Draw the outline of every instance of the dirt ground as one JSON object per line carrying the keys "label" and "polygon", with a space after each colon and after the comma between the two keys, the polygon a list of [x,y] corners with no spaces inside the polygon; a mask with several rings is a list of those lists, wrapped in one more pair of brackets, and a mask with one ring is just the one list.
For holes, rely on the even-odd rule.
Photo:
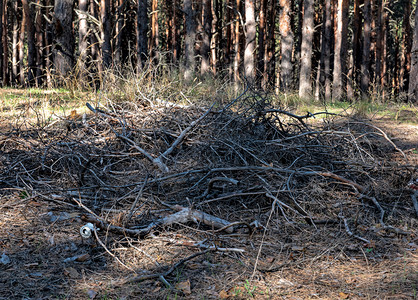
{"label": "dirt ground", "polygon": [[[97,112],[85,121],[75,114],[66,120],[43,126],[23,123],[3,124],[0,136],[0,299],[418,299],[418,231],[417,220],[407,183],[417,177],[418,151],[418,126],[389,120],[330,120],[315,138],[307,139],[308,133],[300,124],[292,127],[259,127],[264,122],[253,119],[247,129],[247,113],[224,117],[212,113],[187,133],[187,137],[165,161],[170,170],[163,173],[134,146],[140,145],[155,157],[175,141],[190,123],[202,114],[201,110],[170,109],[171,118],[160,117],[144,107],[141,118],[131,122],[136,116],[125,114],[126,124],[120,121],[120,115]],[[195,209],[237,224],[230,232],[205,225],[201,222],[175,222],[167,226],[156,226],[142,236],[115,232],[110,225],[137,230],[173,214],[172,207],[163,203]],[[87,240],[80,237],[80,230],[89,215],[107,223]],[[130,139],[136,142],[127,145],[114,134],[130,127]],[[128,219],[133,203],[138,207]],[[210,180],[216,180],[213,189],[209,188]],[[375,127],[388,134],[386,139]],[[316,151],[320,144],[326,150]],[[235,140],[232,131],[240,134]]]}

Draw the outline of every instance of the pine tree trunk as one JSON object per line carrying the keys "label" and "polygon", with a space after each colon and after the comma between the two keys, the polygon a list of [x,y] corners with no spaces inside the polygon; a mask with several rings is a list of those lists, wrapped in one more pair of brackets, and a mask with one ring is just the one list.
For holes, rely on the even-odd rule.
{"label": "pine tree trunk", "polygon": [[299,97],[303,98],[307,98],[311,97],[312,93],[311,79],[312,59],[312,46],[314,30],[314,0],[304,0],[304,12],[302,30],[301,58],[300,76],[299,89]]}
{"label": "pine tree trunk", "polygon": [[370,81],[370,70],[369,72],[370,64],[370,59],[371,37],[371,9],[370,0],[364,0],[364,33],[363,50],[362,54],[361,73],[361,79],[360,86],[363,98],[368,98],[368,92]]}
{"label": "pine tree trunk", "polygon": [[202,26],[203,24],[202,33],[201,58],[201,75],[207,74],[210,70],[210,45],[211,35],[212,17],[211,4],[211,0],[203,0],[202,3]]}
{"label": "pine tree trunk", "polygon": [[246,78],[250,83],[254,83],[254,75],[255,70],[254,65],[254,55],[256,43],[256,34],[255,11],[255,5],[254,0],[245,0],[245,20],[246,38],[244,54],[244,73]]}
{"label": "pine tree trunk", "polygon": [[[3,27],[7,28],[6,26],[2,26],[5,24],[3,22],[7,20],[6,12],[5,11],[5,7],[6,1],[0,0],[0,81],[4,87],[6,82],[6,78],[7,70],[6,73],[7,67],[7,61],[5,62],[3,58],[6,54],[3,43],[4,37],[4,32]],[[5,44],[7,45],[7,39]],[[4,17],[6,17],[5,19],[4,21]],[[5,37],[7,38],[7,34]]]}
{"label": "pine tree trunk", "polygon": [[12,33],[12,84],[15,85],[18,83],[19,65],[19,28],[17,12],[18,8],[18,3],[19,2],[15,1],[12,6],[12,22],[13,26]]}
{"label": "pine tree trunk", "polygon": [[123,57],[123,53],[122,49],[123,45],[123,38],[125,31],[125,18],[126,18],[125,14],[127,2],[127,0],[118,0],[117,2],[116,25],[115,31],[116,37],[115,37],[114,62],[115,66],[119,68],[122,67],[123,62],[124,62],[122,58]]}
{"label": "pine tree trunk", "polygon": [[220,0],[212,0],[211,3],[212,22],[211,27],[211,31],[212,33],[210,45],[212,70],[213,74],[216,74],[217,70],[218,62],[217,50],[218,46],[219,35],[214,33],[216,33],[218,29],[218,21],[217,2]]}
{"label": "pine tree trunk", "polygon": [[237,83],[240,79],[240,70],[239,70],[241,62],[241,50],[242,52],[241,43],[241,34],[242,36],[241,29],[240,16],[242,12],[242,4],[240,0],[236,0],[236,8],[237,12],[235,17],[235,21],[234,48],[235,52],[234,61],[234,82]]}
{"label": "pine tree trunk", "polygon": [[267,26],[266,18],[267,0],[261,0],[260,2],[259,17],[259,23],[258,46],[258,70],[257,70],[261,75],[261,87],[266,90],[267,76],[267,70],[264,63],[266,58],[265,56],[266,48],[265,50],[266,38],[266,24]]}
{"label": "pine tree trunk", "polygon": [[33,86],[35,84],[36,66],[36,57],[35,32],[33,7],[34,6],[30,5],[31,0],[22,0],[23,12],[25,16],[26,22],[27,45],[28,49],[27,63],[28,65],[28,78],[27,76],[29,86]]}
{"label": "pine tree trunk", "polygon": [[55,0],[54,10],[55,20],[55,33],[54,40],[55,44],[54,55],[54,64],[57,75],[59,75],[62,82],[66,79],[73,69],[74,63],[74,58],[75,42],[72,24],[73,14],[74,10],[73,9],[74,0]]}
{"label": "pine tree trunk", "polygon": [[417,1],[415,12],[415,26],[412,46],[411,51],[411,69],[409,77],[410,78],[409,83],[409,100],[413,103],[417,104],[418,102],[418,3]]}
{"label": "pine tree trunk", "polygon": [[43,32],[44,27],[44,23],[45,24],[43,15],[45,14],[44,11],[43,4],[41,0],[37,0],[37,4],[35,8],[36,11],[35,16],[35,29],[36,51],[36,85],[41,86],[44,80],[45,66],[45,44]]}
{"label": "pine tree trunk", "polygon": [[294,43],[290,17],[291,9],[291,3],[287,0],[280,0],[281,11],[280,14],[279,21],[281,40],[281,89],[285,92],[289,91],[291,87],[293,66],[292,65],[292,59],[293,43]]}
{"label": "pine tree trunk", "polygon": [[22,17],[20,29],[19,40],[19,71],[20,69],[19,77],[20,85],[23,86],[25,85],[24,63],[25,54],[24,50],[25,42],[25,33],[26,15],[22,12]]}
{"label": "pine tree trunk", "polygon": [[400,90],[405,92],[409,85],[409,81],[410,61],[411,57],[410,56],[412,45],[411,27],[409,19],[410,17],[412,5],[411,1],[407,1],[404,13],[403,26],[402,47],[401,62],[400,79],[399,84],[400,82]]}
{"label": "pine tree trunk", "polygon": [[194,75],[196,64],[194,49],[195,44],[196,28],[195,14],[192,7],[192,0],[184,0],[185,23],[186,27],[185,46],[185,55],[184,74],[184,78],[186,81],[190,81]]}
{"label": "pine tree trunk", "polygon": [[88,29],[87,17],[88,7],[88,0],[79,0],[79,15],[78,13],[79,21],[79,47],[78,70],[78,74],[79,82],[85,87],[84,82],[85,84],[86,68],[86,61],[88,53],[88,35],[87,37]]}
{"label": "pine tree trunk", "polygon": [[332,96],[333,100],[340,100],[346,98],[345,87],[346,64],[347,44],[348,8],[348,0],[338,0],[337,17],[337,25],[335,41],[334,56],[334,63],[332,92]]}
{"label": "pine tree trunk", "polygon": [[276,47],[275,35],[276,19],[276,1],[271,1],[268,11],[268,16],[270,24],[268,31],[266,50],[265,68],[267,71],[268,76],[267,83],[274,87],[275,74],[276,72],[276,57],[275,53]]}
{"label": "pine tree trunk", "polygon": [[227,66],[229,75],[231,75],[232,71],[231,66],[231,54],[233,50],[232,46],[233,44],[232,38],[233,34],[232,11],[231,7],[232,5],[232,0],[226,0],[226,33],[225,54],[225,65]]}
{"label": "pine tree trunk", "polygon": [[112,62],[111,39],[111,23],[109,11],[110,9],[110,0],[101,0],[101,4],[100,8],[102,25],[102,30],[101,34],[102,46],[101,44],[102,50],[102,56],[103,66],[104,68],[108,68],[111,66]]}
{"label": "pine tree trunk", "polygon": [[324,97],[325,101],[329,101],[331,98],[331,81],[330,77],[331,73],[331,46],[333,29],[332,26],[332,19],[331,0],[325,0],[324,11],[323,25],[323,29],[321,47],[320,70],[320,76],[319,80],[321,88],[320,89],[320,98]]}
{"label": "pine tree trunk", "polygon": [[151,31],[149,47],[150,58],[153,59],[157,56],[157,53],[159,45],[159,37],[158,16],[158,1],[156,0],[152,0],[151,11]]}
{"label": "pine tree trunk", "polygon": [[147,35],[148,27],[147,0],[138,0],[137,15],[137,50],[138,68],[140,72],[143,69],[148,58],[148,40]]}

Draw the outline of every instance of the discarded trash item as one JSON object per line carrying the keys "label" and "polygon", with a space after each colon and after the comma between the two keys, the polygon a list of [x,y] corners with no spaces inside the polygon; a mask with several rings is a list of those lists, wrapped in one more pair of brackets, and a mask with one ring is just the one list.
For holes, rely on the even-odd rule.
{"label": "discarded trash item", "polygon": [[93,224],[91,223],[87,223],[87,224],[81,227],[80,229],[80,233],[82,237],[82,238],[87,239],[91,237],[92,235],[92,233],[95,229]]}

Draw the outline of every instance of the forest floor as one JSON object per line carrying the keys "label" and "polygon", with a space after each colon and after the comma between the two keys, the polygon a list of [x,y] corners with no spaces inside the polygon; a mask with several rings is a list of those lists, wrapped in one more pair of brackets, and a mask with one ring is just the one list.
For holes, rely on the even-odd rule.
{"label": "forest floor", "polygon": [[[418,178],[418,116],[416,110],[385,115],[326,115],[320,119],[295,111],[277,109],[262,97],[249,92],[215,109],[168,104],[142,105],[104,103],[99,107],[73,106],[67,100],[73,96],[55,92],[54,104],[65,113],[50,115],[51,102],[37,104],[37,97],[19,100],[23,92],[9,89],[0,92],[0,99],[7,96],[0,113],[0,299],[418,299],[418,221],[412,198],[414,191],[407,186],[410,181]],[[82,239],[80,229],[90,221],[94,226],[91,238]],[[185,211],[190,212],[184,221],[179,214]]]}

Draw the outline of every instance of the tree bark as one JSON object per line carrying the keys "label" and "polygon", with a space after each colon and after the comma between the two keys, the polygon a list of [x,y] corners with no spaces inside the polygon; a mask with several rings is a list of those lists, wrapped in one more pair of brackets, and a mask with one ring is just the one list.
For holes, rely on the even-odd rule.
{"label": "tree bark", "polygon": [[27,43],[28,51],[27,61],[28,67],[28,73],[27,77],[28,81],[27,84],[32,87],[35,83],[36,67],[36,55],[35,34],[34,17],[33,8],[30,4],[32,0],[22,0],[23,12],[25,16],[26,24]]}
{"label": "tree bark", "polygon": [[195,44],[196,28],[195,14],[192,7],[192,0],[184,0],[185,23],[186,27],[185,46],[185,52],[184,75],[184,80],[189,81],[193,78],[195,71],[196,63],[194,49]]}
{"label": "tree bark", "polygon": [[74,58],[75,42],[73,29],[72,25],[74,0],[55,0],[54,11],[55,19],[54,46],[54,62],[56,74],[61,76],[61,82],[68,77],[72,70],[74,65]]}
{"label": "tree bark", "polygon": [[114,53],[115,51],[114,62],[115,66],[119,68],[122,67],[123,59],[122,60],[123,54],[122,48],[123,46],[123,38],[125,30],[124,28],[125,26],[125,13],[126,1],[128,0],[118,0],[117,3],[116,22],[115,35],[115,48]]}
{"label": "tree bark", "polygon": [[363,98],[368,98],[368,90],[370,82],[370,59],[371,37],[371,7],[370,0],[364,0],[364,33],[363,50],[362,54],[361,73],[361,81],[360,86]]}
{"label": "tree bark", "polygon": [[45,44],[43,32],[45,26],[43,25],[45,24],[43,15],[44,15],[43,1],[37,0],[37,4],[35,8],[35,30],[36,52],[36,85],[41,86],[44,80],[45,66]]}
{"label": "tree bark", "polygon": [[219,0],[212,0],[211,3],[211,11],[212,17],[211,32],[212,32],[210,45],[211,57],[212,73],[216,75],[218,63],[218,51],[217,53],[218,46],[219,34],[215,34],[218,30],[218,19],[217,4]]}
{"label": "tree bark", "polygon": [[25,51],[24,53],[25,39],[25,33],[26,15],[22,12],[22,17],[20,29],[19,40],[19,71],[20,69],[19,77],[20,85],[24,87],[25,82],[24,65]]}
{"label": "tree bark", "polygon": [[13,26],[12,33],[12,84],[14,85],[18,83],[19,65],[19,28],[17,10],[18,12],[18,3],[19,2],[15,1],[12,6],[12,22]]}
{"label": "tree bark", "polygon": [[101,0],[100,13],[101,11],[102,32],[101,30],[102,50],[102,54],[103,66],[104,68],[108,68],[111,66],[112,62],[111,38],[111,23],[109,11],[110,9],[110,0]]}
{"label": "tree bark", "polygon": [[256,43],[256,34],[255,11],[255,5],[254,0],[245,0],[245,16],[246,20],[245,24],[246,36],[246,40],[244,54],[244,73],[246,78],[250,83],[254,83],[254,75],[255,70],[254,65],[254,55]]}
{"label": "tree bark", "polygon": [[410,55],[412,46],[412,39],[411,32],[410,17],[412,5],[411,1],[407,1],[404,13],[403,24],[402,48],[401,61],[400,80],[399,82],[401,91],[405,91],[408,88],[409,82],[410,61],[411,57]]}
{"label": "tree bark", "polygon": [[265,91],[267,82],[267,69],[264,63],[266,58],[265,55],[266,51],[265,46],[267,42],[266,37],[267,24],[266,20],[267,6],[267,0],[260,0],[259,19],[259,23],[258,46],[258,72],[261,76],[261,86]]}
{"label": "tree bark", "polygon": [[291,88],[292,76],[293,65],[292,64],[292,58],[293,44],[294,42],[290,16],[291,10],[291,3],[287,0],[281,0],[279,1],[281,9],[279,21],[281,40],[281,88],[284,92],[288,92]]}
{"label": "tree bark", "polygon": [[323,95],[325,101],[331,100],[331,81],[330,77],[331,73],[331,46],[333,29],[332,26],[332,15],[331,4],[332,0],[325,0],[324,11],[323,24],[322,39],[321,46],[320,69],[320,78],[319,80],[321,88],[320,95]]}
{"label": "tree bark", "polygon": [[234,50],[235,50],[234,63],[234,82],[237,83],[240,79],[240,74],[241,54],[242,50],[241,45],[241,22],[242,4],[241,0],[236,0],[236,10],[237,12],[235,18]]}
{"label": "tree bark", "polygon": [[151,33],[150,37],[149,48],[150,58],[152,59],[156,57],[159,45],[159,37],[158,16],[158,1],[156,0],[152,0],[151,11]]}
{"label": "tree bark", "polygon": [[333,85],[332,86],[332,96],[333,100],[340,100],[346,98],[345,85],[346,66],[347,46],[347,37],[348,15],[348,0],[338,0],[337,17],[337,25],[335,42],[334,55]]}
{"label": "tree bark", "polygon": [[268,79],[268,85],[274,86],[275,75],[276,71],[276,57],[275,53],[276,47],[275,33],[276,21],[276,2],[271,0],[268,10],[268,16],[270,24],[268,31],[267,44],[266,53],[267,57],[265,60],[265,69],[267,69]]}
{"label": "tree bark", "polygon": [[415,26],[412,46],[411,51],[411,67],[409,85],[409,100],[413,103],[418,103],[418,3],[417,1],[415,12]]}
{"label": "tree bark", "polygon": [[[4,87],[5,84],[6,86],[7,76],[7,60],[4,59],[7,58],[7,24],[6,5],[6,1],[0,0],[0,81]],[[6,45],[6,47],[3,46]],[[4,40],[4,45],[3,43]]]}
{"label": "tree bark", "polygon": [[138,0],[137,15],[137,46],[138,66],[139,70],[142,70],[146,63],[148,59],[148,40],[147,36],[148,26],[148,16],[147,11],[148,9],[147,0]]}
{"label": "tree bark", "polygon": [[210,43],[212,36],[211,31],[212,21],[211,0],[203,0],[202,3],[202,25],[203,25],[201,53],[201,75],[207,74],[210,70]]}
{"label": "tree bark", "polygon": [[85,82],[86,68],[86,64],[88,45],[88,35],[87,37],[88,29],[87,16],[88,8],[88,4],[89,0],[79,0],[79,53],[78,72],[78,76],[81,83]]}
{"label": "tree bark", "polygon": [[301,58],[300,76],[299,89],[299,97],[303,98],[307,98],[311,97],[312,93],[311,79],[312,59],[312,46],[314,30],[314,0],[304,0],[304,10],[302,30]]}

